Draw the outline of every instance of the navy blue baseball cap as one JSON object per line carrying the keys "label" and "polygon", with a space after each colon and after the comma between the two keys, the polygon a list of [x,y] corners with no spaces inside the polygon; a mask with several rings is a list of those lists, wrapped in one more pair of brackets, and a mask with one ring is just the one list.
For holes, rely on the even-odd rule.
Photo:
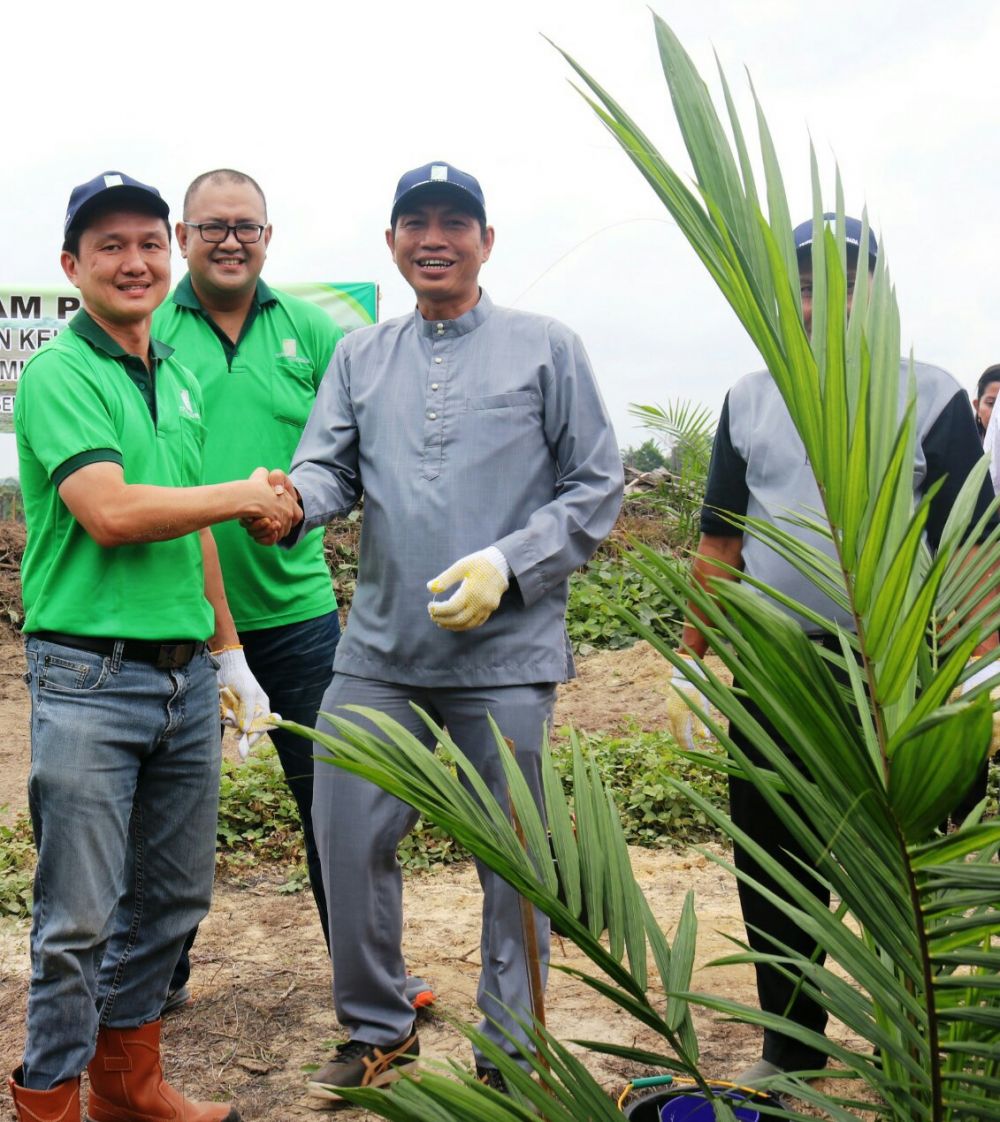
{"label": "navy blue baseball cap", "polygon": [[[795,227],[793,231],[793,236],[796,252],[799,256],[813,244],[813,220],[809,219]],[[862,222],[856,218],[845,215],[844,224],[845,243],[849,247],[859,248],[861,243],[862,229]],[[873,232],[869,227],[868,234],[868,248],[870,260],[873,264],[877,256],[878,244]],[[832,212],[825,212],[822,217],[827,224],[835,224],[837,216]]]}
{"label": "navy blue baseball cap", "polygon": [[73,226],[77,226],[98,201],[104,202],[111,192],[116,192],[114,202],[127,208],[129,203],[141,203],[143,211],[148,210],[167,220],[169,216],[169,208],[156,188],[142,183],[123,173],[116,171],[107,171],[74,188],[71,193],[64,223],[64,236]]}
{"label": "navy blue baseball cap", "polygon": [[389,225],[394,226],[399,212],[404,203],[414,203],[423,195],[443,193],[452,194],[458,203],[485,223],[486,219],[484,197],[479,182],[473,176],[442,161],[424,165],[403,174],[397,185]]}

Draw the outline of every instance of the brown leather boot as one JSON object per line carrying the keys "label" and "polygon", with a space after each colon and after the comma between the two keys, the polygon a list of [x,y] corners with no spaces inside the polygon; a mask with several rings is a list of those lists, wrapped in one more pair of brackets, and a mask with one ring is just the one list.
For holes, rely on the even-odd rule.
{"label": "brown leather boot", "polygon": [[14,1103],[17,1122],[80,1122],[80,1077],[66,1081],[47,1091],[32,1090],[22,1086],[23,1070],[20,1066],[7,1081]]}
{"label": "brown leather boot", "polygon": [[90,1089],[88,1104],[88,1122],[242,1122],[236,1109],[225,1103],[196,1102],[185,1099],[164,1080],[160,1063],[160,1035],[161,1021],[157,1020],[133,1029],[117,1029],[102,1027],[99,1031],[95,1055],[88,1066]]}

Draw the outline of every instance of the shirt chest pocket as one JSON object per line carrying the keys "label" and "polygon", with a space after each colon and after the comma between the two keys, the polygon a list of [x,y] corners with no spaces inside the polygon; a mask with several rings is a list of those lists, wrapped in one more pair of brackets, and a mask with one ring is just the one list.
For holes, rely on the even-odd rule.
{"label": "shirt chest pocket", "polygon": [[170,485],[179,486],[200,485],[203,481],[202,469],[206,429],[200,417],[187,412],[174,412],[163,409],[156,425],[157,459],[156,476],[142,481],[164,483],[169,479]]}
{"label": "shirt chest pocket", "polygon": [[280,356],[275,358],[270,382],[272,414],[276,420],[300,428],[304,427],[315,399],[314,374],[313,364],[306,359]]}
{"label": "shirt chest pocket", "polygon": [[472,413],[482,413],[493,412],[499,413],[514,411],[521,415],[527,410],[537,409],[540,402],[540,395],[534,390],[523,390],[502,394],[471,397],[467,398],[467,410]]}
{"label": "shirt chest pocket", "polygon": [[203,480],[203,459],[206,429],[200,418],[181,415],[179,419],[179,440],[181,455],[182,485],[188,486],[201,484]]}

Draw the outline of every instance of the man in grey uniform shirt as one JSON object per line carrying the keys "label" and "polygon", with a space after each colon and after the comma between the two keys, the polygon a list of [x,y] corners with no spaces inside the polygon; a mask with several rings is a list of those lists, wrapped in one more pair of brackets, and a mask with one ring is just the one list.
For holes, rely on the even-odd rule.
{"label": "man in grey uniform shirt", "polygon": [[[486,720],[488,712],[515,745],[518,763],[540,805],[539,751],[544,727],[551,718],[556,684],[575,673],[564,621],[568,578],[609,534],[619,509],[624,478],[616,440],[581,342],[573,332],[551,318],[495,307],[477,282],[494,242],[478,181],[445,163],[433,163],[406,173],[398,184],[386,239],[397,266],[417,296],[414,313],[349,335],[338,347],[293,461],[290,477],[304,509],[303,533],[348,511],[365,494],[358,585],[322,711],[350,704],[372,706],[402,723],[431,748],[435,740],[409,706],[413,701],[447,729],[503,804],[507,798],[497,746]],[[404,996],[401,877],[395,848],[417,819],[413,809],[361,779],[320,764],[315,774],[314,819],[329,909],[336,1013],[352,1038],[310,1079],[309,1093],[318,1100],[336,1100],[338,1086],[381,1086],[419,1053],[411,1006]],[[531,1013],[518,895],[497,876],[479,868],[484,897],[479,1005],[485,1015],[523,1039],[511,1014]],[[494,1024],[484,1019],[482,1030],[508,1050],[511,1046]],[[500,1087],[499,1073],[476,1058],[481,1078]],[[547,961],[549,924],[539,916],[540,952]],[[452,594],[428,604],[428,592]]]}
{"label": "man in grey uniform shirt", "polygon": [[[727,511],[776,524],[832,555],[832,543],[787,520],[787,512],[808,513],[823,506],[803,445],[772,376],[765,370],[741,378],[726,397],[713,449],[693,576],[703,584],[710,579],[731,579],[732,573],[716,567],[716,561],[742,570],[846,628],[853,629],[853,621],[765,543],[745,535],[726,518]],[[931,502],[926,531],[931,549],[936,548],[952,506],[969,472],[982,455],[968,396],[949,374],[934,366],[916,362],[916,441],[913,477],[914,495],[923,495],[935,482],[941,484]],[[802,871],[808,856],[796,838],[774,817],[762,795],[749,783],[733,777],[729,783],[732,820],[815,894],[829,903],[829,892]],[[822,959],[811,935],[790,923],[782,907],[740,881],[738,887],[748,940],[754,950],[772,954],[776,942]],[[793,975],[766,964],[755,965],[760,1008],[822,1034],[828,1019],[824,1008],[800,991]],[[821,1069],[827,1062],[823,1051],[769,1028],[763,1035],[762,1058],[734,1079],[739,1083],[753,1083],[781,1072]],[[813,222],[809,220],[794,229],[806,330],[811,326]],[[862,225],[856,218],[845,218],[848,293],[852,291],[859,260]],[[788,894],[761,870],[742,845],[734,845],[735,864],[785,900]],[[703,656],[707,644],[696,628],[685,626],[680,648]],[[732,739],[760,765],[765,762],[741,730],[730,728]],[[814,623],[800,616],[797,621],[819,642],[832,642]],[[899,394],[901,414],[907,395],[908,361],[900,366]],[[993,495],[987,478],[977,504],[976,519],[983,513]],[[868,267],[874,269],[877,245],[871,234],[866,254]],[[748,710],[777,737],[761,711],[749,704]],[[995,644],[994,636],[979,649]]]}

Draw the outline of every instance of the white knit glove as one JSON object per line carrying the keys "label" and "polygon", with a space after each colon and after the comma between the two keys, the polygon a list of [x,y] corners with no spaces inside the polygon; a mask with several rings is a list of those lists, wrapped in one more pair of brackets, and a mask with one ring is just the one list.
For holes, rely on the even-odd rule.
{"label": "white knit glove", "polygon": [[269,699],[251,672],[245,657],[243,647],[226,647],[213,655],[220,664],[217,673],[220,695],[220,719],[224,725],[234,728],[240,733],[238,749],[241,759],[246,759],[250,750],[262,736],[280,720],[280,715],[271,712]]}
{"label": "white knit glove", "polygon": [[428,603],[428,611],[433,621],[441,628],[454,631],[470,630],[483,624],[497,608],[503,594],[509,586],[510,567],[502,552],[494,545],[466,556],[427,583],[428,590],[435,594],[441,593],[461,579],[461,586],[448,600]]}
{"label": "white knit glove", "polygon": [[[964,695],[980,684],[996,676],[1000,671],[1000,661],[993,661],[989,665],[974,672],[960,687],[960,693]],[[993,716],[993,730],[990,748],[990,755],[995,756],[1000,748],[1000,714],[994,707]],[[990,692],[991,699],[995,706],[1000,697],[1000,685],[995,685]]]}
{"label": "white knit glove", "polygon": [[685,668],[674,667],[666,701],[668,725],[675,740],[691,751],[697,747],[695,738],[708,735],[708,730],[701,718],[688,707],[685,697],[707,712],[710,705],[702,690],[687,675],[704,681],[705,673],[695,660],[685,655]]}

